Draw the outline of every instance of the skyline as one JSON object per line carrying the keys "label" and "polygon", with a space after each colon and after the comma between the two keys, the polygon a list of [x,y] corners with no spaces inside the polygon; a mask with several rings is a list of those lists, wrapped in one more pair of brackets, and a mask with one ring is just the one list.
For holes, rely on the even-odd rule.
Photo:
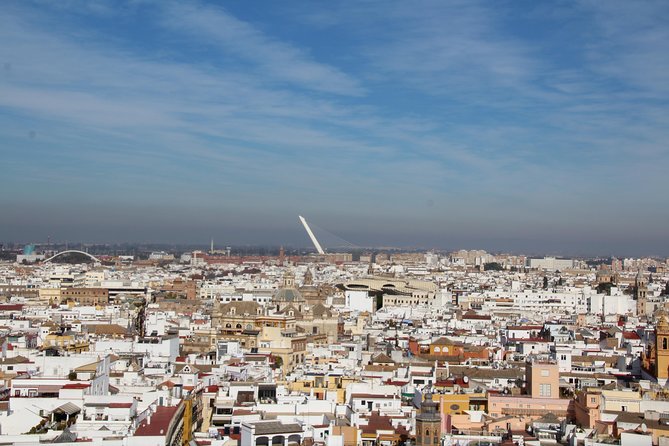
{"label": "skyline", "polygon": [[362,2],[327,5],[292,2],[257,5],[244,3],[127,1],[110,7],[104,2],[17,2],[4,2],[0,19],[0,115],[4,173],[0,178],[0,240],[80,240],[92,242],[140,241],[185,243],[214,238],[226,244],[309,244],[297,215],[359,245],[416,246],[601,255],[668,255],[667,223],[669,219],[663,166],[668,165],[669,5],[662,2],[566,2],[554,5],[532,3],[421,2],[419,7],[399,2]]}

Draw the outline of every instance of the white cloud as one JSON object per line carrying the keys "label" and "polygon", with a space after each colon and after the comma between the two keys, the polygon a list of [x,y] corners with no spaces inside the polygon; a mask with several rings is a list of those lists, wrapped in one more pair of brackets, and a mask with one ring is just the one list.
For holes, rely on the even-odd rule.
{"label": "white cloud", "polygon": [[231,15],[221,8],[197,4],[173,3],[165,3],[165,15],[162,23],[174,31],[189,35],[213,49],[221,50],[253,64],[270,80],[288,83],[294,87],[330,93],[358,96],[364,93],[364,89],[359,82],[335,67],[316,61],[302,49],[288,43],[275,39],[249,24]]}

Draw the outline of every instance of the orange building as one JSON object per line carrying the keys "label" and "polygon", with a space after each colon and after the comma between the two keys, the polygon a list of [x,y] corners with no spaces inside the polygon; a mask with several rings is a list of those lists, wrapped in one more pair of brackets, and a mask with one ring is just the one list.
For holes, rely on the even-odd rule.
{"label": "orange building", "polygon": [[584,428],[595,428],[596,424],[599,419],[599,410],[601,402],[601,389],[597,388],[586,388],[579,392],[576,396],[574,404],[574,414],[577,424]]}
{"label": "orange building", "polygon": [[518,416],[525,420],[530,421],[551,412],[560,417],[567,417],[572,399],[559,398],[559,368],[557,362],[537,361],[526,364],[526,384],[527,395],[518,396],[490,394],[488,400],[488,408],[491,415],[496,418],[507,415]]}

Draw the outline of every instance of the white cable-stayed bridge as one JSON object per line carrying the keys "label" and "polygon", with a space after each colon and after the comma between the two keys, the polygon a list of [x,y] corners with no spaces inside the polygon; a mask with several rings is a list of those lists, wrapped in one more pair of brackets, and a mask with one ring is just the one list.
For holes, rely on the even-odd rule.
{"label": "white cable-stayed bridge", "polygon": [[320,254],[326,254],[326,251],[346,250],[348,251],[361,249],[363,248],[325,229],[320,227],[312,222],[308,222],[303,216],[298,216],[300,221],[302,224],[316,250]]}

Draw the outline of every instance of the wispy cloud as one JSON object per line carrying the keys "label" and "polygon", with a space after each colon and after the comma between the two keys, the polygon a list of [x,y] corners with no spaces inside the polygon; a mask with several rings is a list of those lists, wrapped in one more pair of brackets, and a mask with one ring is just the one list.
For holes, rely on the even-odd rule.
{"label": "wispy cloud", "polygon": [[[73,200],[170,206],[177,198],[202,211],[212,202],[229,212],[250,212],[252,207],[289,215],[300,209],[347,228],[357,217],[389,232],[414,226],[436,237],[439,222],[465,232],[478,225],[499,232],[531,224],[566,231],[579,209],[591,228],[618,213],[615,201],[633,199],[648,205],[657,200],[667,153],[666,43],[661,3],[645,7],[643,14],[630,12],[630,22],[618,20],[623,4],[565,3],[557,14],[540,7],[517,15],[488,3],[398,2],[365,2],[334,6],[326,11],[309,5],[271,15],[275,22],[235,4],[223,9],[208,2],[122,2],[119,7],[79,7],[79,3],[9,3],[0,21],[0,71],[1,154],[12,170],[2,184],[13,184],[27,173],[34,179],[13,196],[25,202],[43,202],[67,196]],[[529,18],[557,26],[566,22],[579,38],[566,44],[565,54],[555,57],[547,49],[561,46],[546,33],[518,29]],[[654,222],[669,216],[661,207],[651,207],[647,227],[652,234],[661,230]],[[605,189],[614,199],[599,199],[607,208],[594,212],[590,192]],[[621,214],[613,226],[627,229],[634,219]],[[307,28],[291,33],[280,31],[296,24],[292,16]],[[485,226],[493,213],[503,229]],[[418,224],[411,215],[430,216]]]}
{"label": "wispy cloud", "polygon": [[166,2],[162,23],[173,31],[188,35],[199,42],[203,42],[214,51],[226,52],[255,66],[277,82],[285,82],[295,87],[324,92],[347,95],[360,95],[364,93],[364,89],[358,81],[334,67],[318,62],[304,50],[288,43],[274,39],[248,23],[229,14],[222,8],[196,3],[186,4],[182,2]]}

